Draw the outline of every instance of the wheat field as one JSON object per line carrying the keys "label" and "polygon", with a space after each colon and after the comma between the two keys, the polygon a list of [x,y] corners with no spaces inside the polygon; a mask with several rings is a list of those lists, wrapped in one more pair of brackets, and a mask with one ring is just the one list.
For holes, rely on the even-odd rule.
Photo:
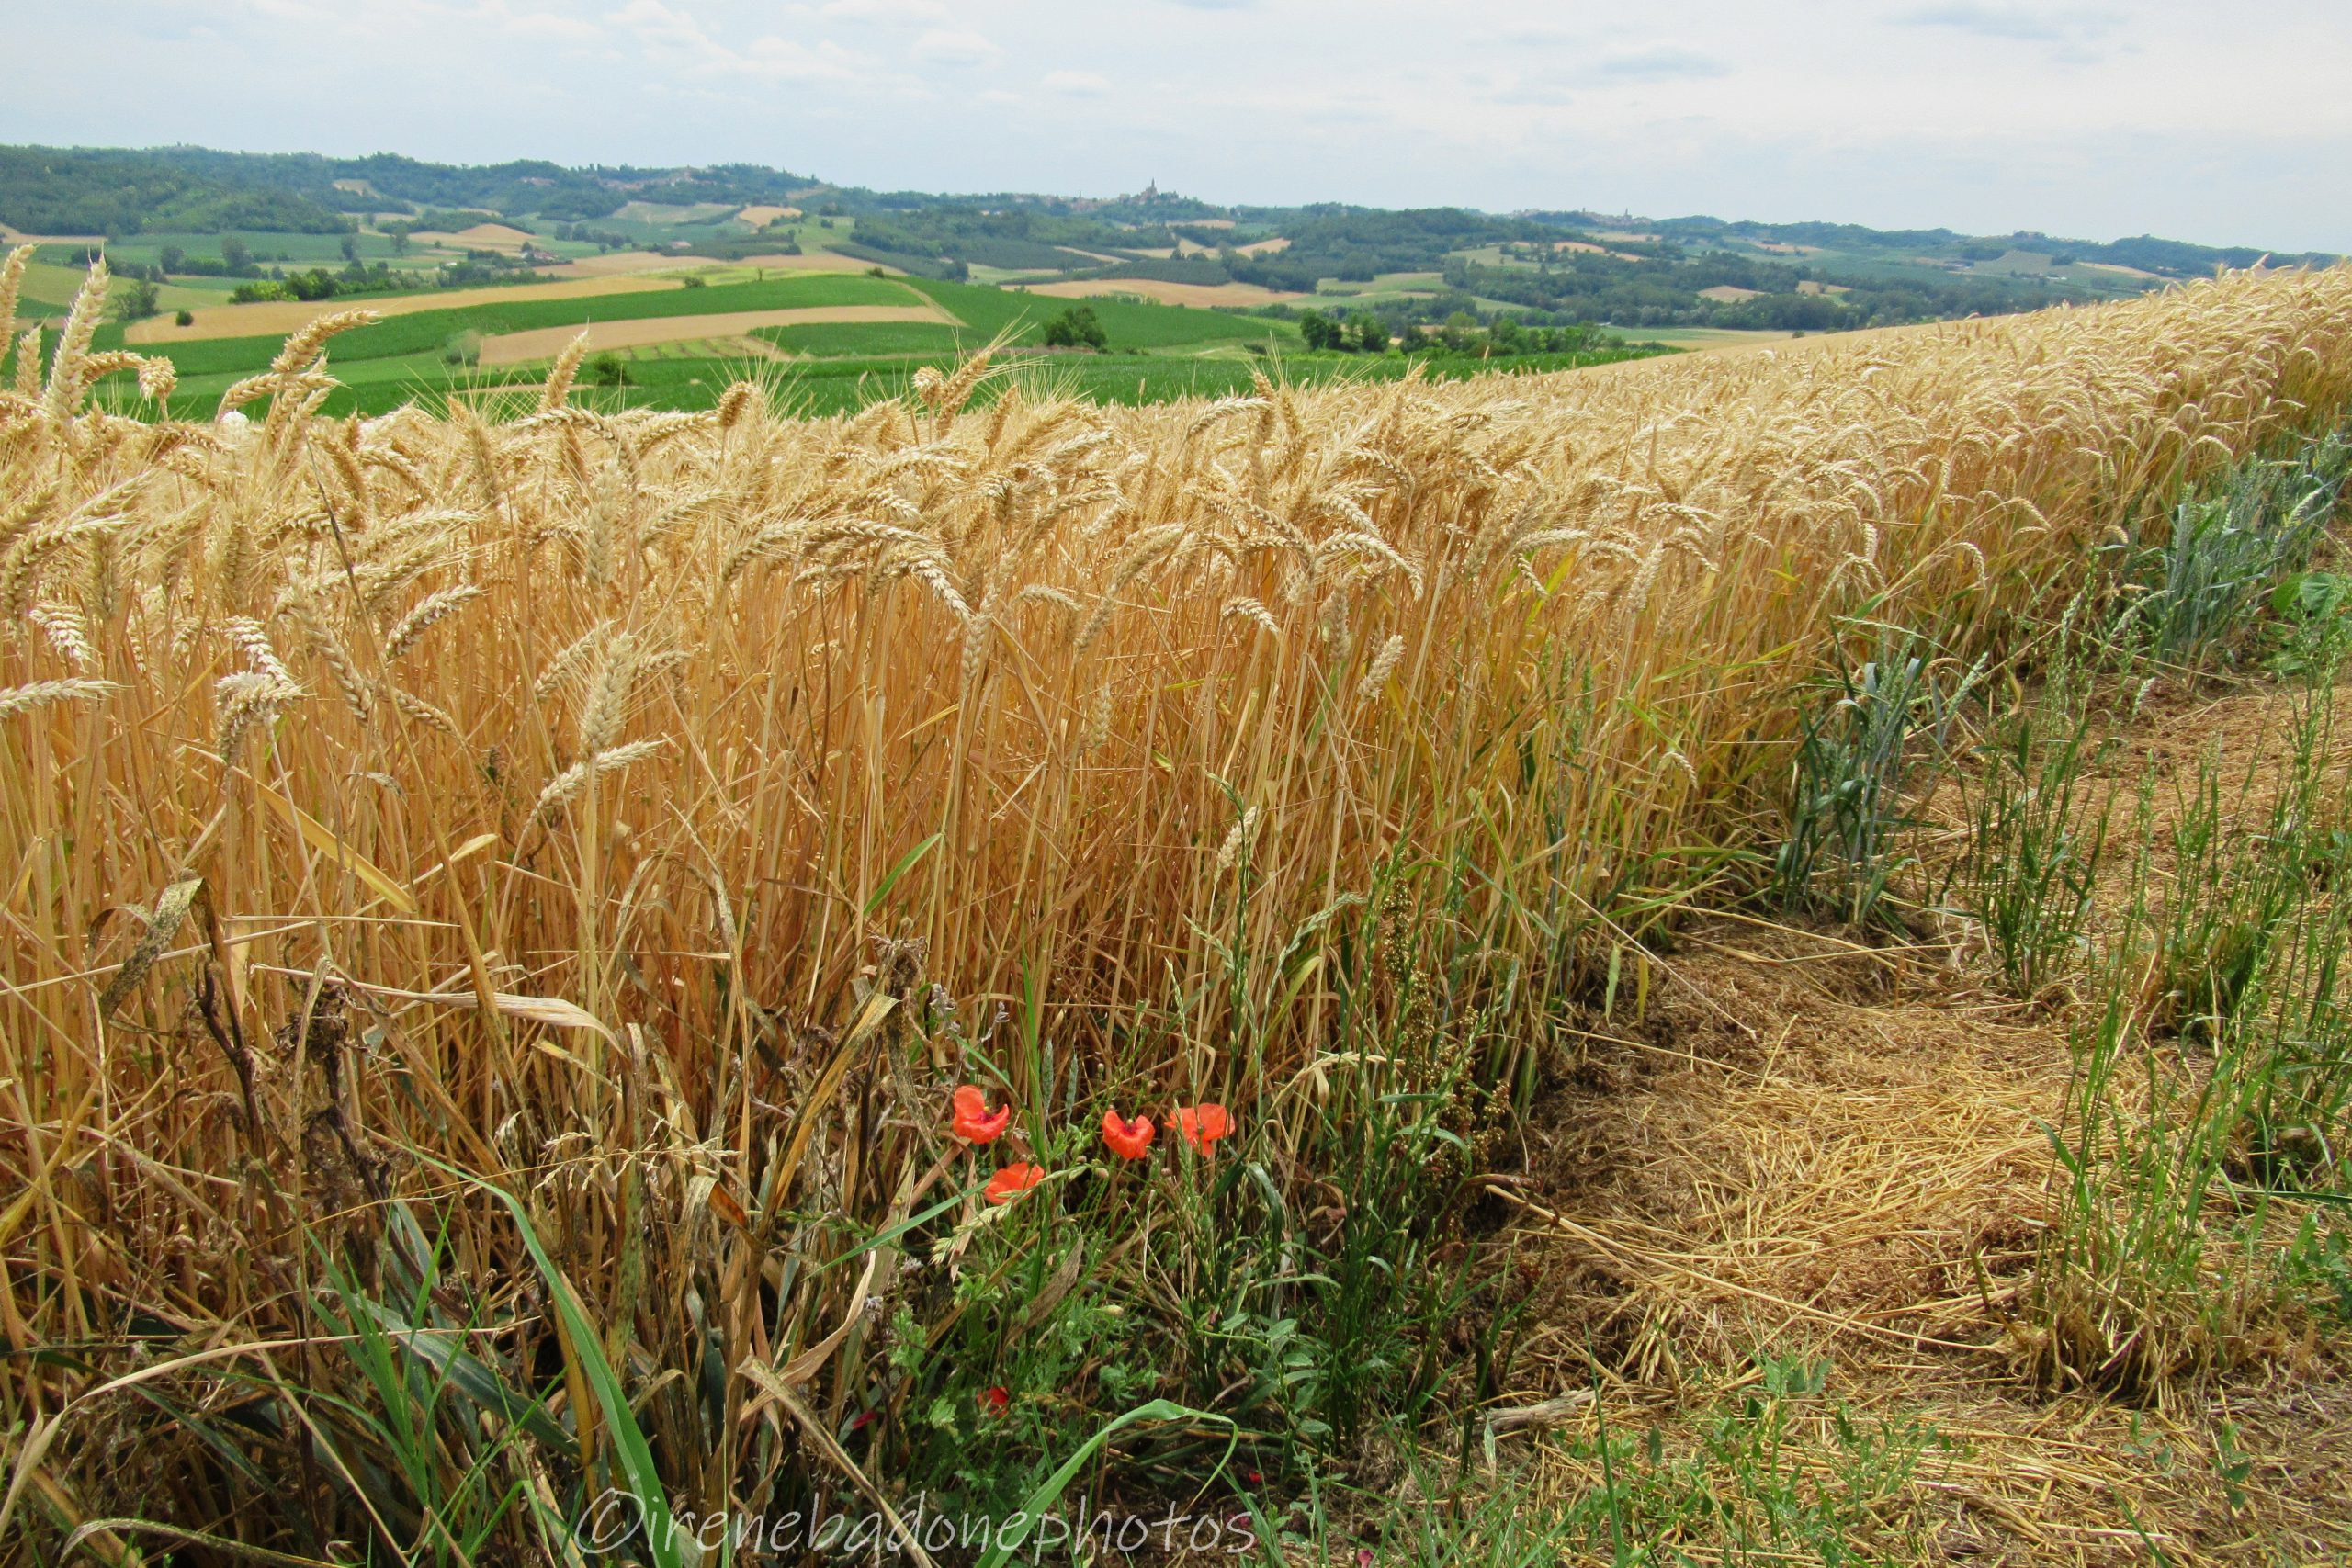
{"label": "wheat field", "polygon": [[[529,1297],[514,1231],[464,1182],[515,1192],[641,1398],[639,1414],[680,1494],[739,1496],[795,1463],[755,1383],[729,1377],[710,1422],[692,1394],[708,1334],[721,1366],[785,1366],[820,1418],[840,1421],[887,1354],[855,1322],[868,1282],[790,1264],[830,1235],[885,1234],[940,1195],[947,1091],[970,1077],[1009,1099],[1045,1167],[1074,1158],[1058,1128],[1114,1105],[1229,1104],[1273,1187],[1300,1191],[1337,1109],[1420,1070],[1395,1061],[1366,1089],[1363,1040],[1431,1010],[1428,977],[1378,957],[1383,929],[1417,929],[1446,999],[1410,1036],[1456,1065],[1494,1121],[1533,1083],[1557,998],[1647,983],[1642,940],[1685,908],[1751,887],[1798,719],[1791,695],[1842,644],[1900,626],[1966,660],[2074,592],[2094,555],[2198,476],[2352,404],[2352,269],[2227,276],[2141,299],[1811,350],[1653,362],[1612,373],[1332,388],[1137,408],[1091,407],[974,362],[852,417],[794,422],[748,383],[708,415],[599,412],[571,391],[575,349],[526,418],[408,409],[370,422],[316,420],[344,314],[311,322],[220,411],[177,406],[165,366],[91,349],[102,271],[57,343],[20,345],[0,407],[0,1325],[14,1342],[100,1347],[85,1357],[0,1366],[17,1444],[8,1506],[74,1524],[137,1508],[232,1535],[244,1481],[119,1377],[199,1412],[234,1403],[224,1365],[322,1379],[300,1339],[321,1262],[399,1201],[458,1206],[463,1255],[494,1297]],[[597,1424],[578,1334],[557,1358],[582,1466]],[[554,1459],[507,1456],[526,1490],[571,1485]]]}

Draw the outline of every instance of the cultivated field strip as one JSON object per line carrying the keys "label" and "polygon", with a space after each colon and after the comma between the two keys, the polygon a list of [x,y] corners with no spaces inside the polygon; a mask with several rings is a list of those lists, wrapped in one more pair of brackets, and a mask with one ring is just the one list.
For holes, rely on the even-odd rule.
{"label": "cultivated field strip", "polygon": [[[347,301],[261,300],[206,307],[191,311],[191,324],[180,327],[170,316],[156,316],[128,327],[125,341],[141,347],[209,339],[291,334],[313,321],[350,307]],[[380,316],[460,310],[477,306],[600,298],[616,294],[674,290],[683,287],[677,279],[624,276],[392,295],[369,301],[369,308]]]}
{"label": "cultivated field strip", "polygon": [[815,307],[592,322],[583,327],[544,328],[485,336],[480,347],[482,365],[512,365],[555,359],[575,338],[584,335],[592,352],[747,334],[756,329],[804,325],[873,323],[913,323],[955,326],[956,319],[935,305],[915,306],[846,306]]}

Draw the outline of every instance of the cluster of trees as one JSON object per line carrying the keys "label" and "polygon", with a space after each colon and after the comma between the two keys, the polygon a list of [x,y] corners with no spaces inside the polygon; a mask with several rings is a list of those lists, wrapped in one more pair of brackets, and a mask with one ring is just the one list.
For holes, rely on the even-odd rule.
{"label": "cluster of trees", "polygon": [[1091,306],[1079,305],[1066,310],[1046,321],[1042,331],[1043,342],[1048,347],[1082,347],[1099,352],[1108,348],[1107,333]]}
{"label": "cluster of trees", "polygon": [[356,159],[331,159],[313,154],[259,155],[172,148],[157,154],[195,168],[220,181],[283,189],[347,212],[474,208],[511,215],[536,214],[552,221],[575,222],[605,218],[633,198],[683,205],[707,202],[743,204],[776,202],[810,183],[805,176],[756,165],[729,164],[700,169],[665,169],[600,165],[570,167],[537,159],[488,165],[449,165],[382,153]]}
{"label": "cluster of trees", "polygon": [[2250,247],[2211,247],[2144,235],[2105,243],[2054,237],[2037,231],[2018,231],[2007,236],[1969,236],[1946,229],[1881,231],[1858,225],[1818,222],[1764,224],[1696,217],[1664,220],[1651,225],[1662,236],[1693,244],[1717,243],[1730,238],[1827,249],[1851,255],[1905,261],[1914,258],[1986,262],[2016,249],[2051,256],[2054,265],[2080,261],[2125,265],[2171,277],[2204,276],[2220,265],[2248,267],[2267,254],[2282,265],[2327,265],[2338,258],[2319,252],[2297,255],[2267,253]]}
{"label": "cluster of trees", "polygon": [[1310,291],[1320,277],[1365,282],[1385,273],[1439,270],[1449,253],[1479,246],[1558,237],[1556,232],[1522,220],[1500,219],[1464,209],[1447,208],[1390,211],[1309,209],[1305,219],[1280,222],[1278,231],[1291,243],[1283,250],[1250,256],[1234,250],[1222,253],[1217,262],[1232,279],[1285,291]]}
{"label": "cluster of trees", "polygon": [[1403,313],[1359,310],[1302,310],[1295,317],[1307,349],[1326,352],[1383,354],[1390,352],[1514,355],[1577,353],[1601,345],[1604,337],[1591,322],[1553,324],[1499,312],[1485,322],[1469,309],[1456,309],[1437,322],[1420,322],[1407,319]]}
{"label": "cluster of trees", "polygon": [[1351,316],[1333,316],[1316,310],[1306,310],[1295,318],[1306,348],[1317,351],[1386,353],[1392,339],[1388,326],[1371,312],[1360,312]]}
{"label": "cluster of trees", "polygon": [[554,236],[558,241],[594,244],[608,251],[628,249],[638,243],[626,233],[616,231],[594,229],[587,223],[560,224],[554,229]]}
{"label": "cluster of trees", "polygon": [[[110,254],[105,256],[110,272],[117,277],[141,278],[160,284],[174,276],[205,276],[261,278],[270,276],[248,242],[237,234],[223,234],[218,242],[219,256],[191,256],[180,243],[164,243],[158,248],[154,265],[121,259]],[[356,239],[346,234],[343,246],[346,260],[356,259]]]}
{"label": "cluster of trees", "polygon": [[628,202],[769,204],[787,201],[812,183],[807,176],[747,164],[677,170],[594,165],[578,168],[530,160],[480,166],[436,164],[389,154],[340,160],[313,154],[254,154],[181,147],[134,151],[31,147],[0,147],[0,221],[28,232],[126,234],[220,230],[328,233],[354,227],[353,214],[390,211],[432,216],[449,209],[478,209],[575,223],[607,217]]}
{"label": "cluster of trees", "polygon": [[142,320],[156,314],[159,309],[159,289],[157,282],[144,276],[118,281],[108,295],[108,305],[117,321],[127,322]]}
{"label": "cluster of trees", "polygon": [[[1447,265],[1443,276],[1449,289],[1557,315],[1636,327],[1691,325],[1812,332],[2018,311],[2070,296],[2063,287],[2031,291],[1996,281],[1975,280],[1923,271],[1917,279],[1852,276],[1841,281],[1842,293],[1796,292],[1806,270],[1713,253],[1676,260],[1636,260],[1574,252],[1542,268],[1488,266],[1459,260]],[[1759,291],[1757,298],[1721,301],[1702,297],[1701,290],[1724,285]]]}
{"label": "cluster of trees", "polygon": [[350,227],[350,220],[311,197],[281,190],[242,186],[215,179],[155,154],[100,150],[0,147],[0,221],[26,232],[119,236],[145,231],[207,231],[224,228],[329,234]]}
{"label": "cluster of trees", "polygon": [[239,285],[230,295],[232,303],[269,300],[315,301],[349,295],[408,291],[431,285],[413,274],[393,272],[380,260],[371,267],[354,260],[337,273],[319,266]]}
{"label": "cluster of trees", "polygon": [[191,256],[176,243],[162,245],[158,253],[160,272],[169,276],[256,277],[265,276],[248,243],[237,234],[224,234],[219,241],[219,257]]}

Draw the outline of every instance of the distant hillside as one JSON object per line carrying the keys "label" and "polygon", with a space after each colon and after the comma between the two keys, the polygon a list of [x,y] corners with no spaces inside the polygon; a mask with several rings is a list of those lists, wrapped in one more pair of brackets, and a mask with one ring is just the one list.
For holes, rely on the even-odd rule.
{"label": "distant hillside", "polygon": [[322,202],[256,180],[216,178],[170,154],[78,149],[0,148],[0,223],[30,233],[123,235],[159,226],[194,230],[245,230],[296,233],[333,232],[349,226],[346,220]]}
{"label": "distant hillside", "polygon": [[[147,151],[0,148],[0,224],[34,234],[178,237],[172,249],[191,257],[233,231],[250,261],[221,269],[252,277],[266,257],[290,263],[311,253],[258,241],[269,235],[458,236],[447,282],[557,256],[565,245],[749,261],[803,247],[933,279],[1117,293],[1283,316],[1327,314],[1362,341],[1421,326],[1478,326],[1510,315],[1528,326],[1838,331],[2116,298],[2266,259],[2256,246],[2211,247],[2147,236],[2100,242],[2020,231],[1999,237],[1822,222],[1769,223],[1695,217],[1657,220],[1569,209],[1499,215],[1454,207],[1396,211],[1326,203],[1295,208],[1224,207],[1156,188],[1106,200],[1016,193],[973,196],[872,191],[750,164],[661,169],[521,162],[478,166],[433,164],[394,155],[245,154],[177,146]],[[2268,255],[2278,265],[2333,262],[2332,255]]]}
{"label": "distant hillside", "polygon": [[24,232],[120,235],[153,231],[227,229],[298,233],[333,232],[356,228],[350,215],[458,209],[567,222],[605,218],[635,199],[678,205],[718,203],[738,206],[780,201],[811,183],[807,177],[750,164],[694,169],[576,168],[529,161],[476,167],[432,164],[390,154],[339,160],[313,154],[253,154],[180,147],[137,151],[0,147],[0,222]]}

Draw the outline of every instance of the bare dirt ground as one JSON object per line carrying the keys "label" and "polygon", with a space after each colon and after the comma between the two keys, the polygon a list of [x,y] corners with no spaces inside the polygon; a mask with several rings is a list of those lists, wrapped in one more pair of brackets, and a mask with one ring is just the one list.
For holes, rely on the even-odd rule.
{"label": "bare dirt ground", "polygon": [[585,330],[593,351],[644,346],[674,342],[737,337],[757,328],[830,323],[932,322],[955,325],[955,318],[934,307],[822,307],[605,321],[489,336],[481,341],[481,362],[484,365],[510,365],[553,358]]}
{"label": "bare dirt ground", "polygon": [[[2062,991],[2026,1003],[2002,992],[1981,956],[1932,939],[1873,947],[1841,933],[1728,915],[1699,921],[1676,939],[1645,1016],[1591,1017],[1566,1084],[1525,1127],[1520,1168],[1489,1182],[1532,1326],[1520,1365],[1527,1402],[1598,1389],[1598,1397],[1529,1454],[1544,1488],[1580,1495],[1603,1481],[1589,1449],[1601,1418],[1619,1433],[1658,1428],[1667,1451],[1680,1452],[1723,1398],[1756,1387],[1758,1350],[1828,1359],[1827,1394],[1863,1420],[1921,1425],[1935,1435],[1909,1479],[1873,1513],[1906,1547],[1872,1561],[2028,1564],[2345,1562],[2352,1550],[2352,1354],[2320,1338],[2280,1344],[2258,1367],[2139,1401],[2034,1388],[2008,1311],[2029,1281],[2037,1237],[2054,1213],[2050,1127],[2064,1124],[2078,1002]],[[2176,780],[2218,745],[2229,777],[2254,777],[2258,799],[2282,742],[2285,700],[2259,691],[2219,697],[2176,696],[2126,733],[2108,786],[2129,794],[2148,765]],[[1829,1422],[1798,1432],[1792,1462],[1821,1475],[1838,1466]],[[2352,716],[2349,687],[2336,693],[2338,723]]]}
{"label": "bare dirt ground", "polygon": [[420,231],[411,237],[427,243],[486,250],[516,251],[534,242],[534,235],[504,224],[487,222],[452,232]]}
{"label": "bare dirt ground", "polygon": [[314,301],[263,301],[198,308],[192,311],[193,324],[182,328],[167,316],[153,317],[131,325],[124,334],[132,344],[166,344],[209,339],[288,334],[318,317],[353,309],[365,309],[388,316],[524,300],[564,299],[673,289],[681,286],[673,279],[616,276],[546,283]]}
{"label": "bare dirt ground", "polygon": [[99,247],[106,243],[106,235],[42,235],[25,233],[0,223],[0,245],[10,247],[24,244],[79,245]]}

